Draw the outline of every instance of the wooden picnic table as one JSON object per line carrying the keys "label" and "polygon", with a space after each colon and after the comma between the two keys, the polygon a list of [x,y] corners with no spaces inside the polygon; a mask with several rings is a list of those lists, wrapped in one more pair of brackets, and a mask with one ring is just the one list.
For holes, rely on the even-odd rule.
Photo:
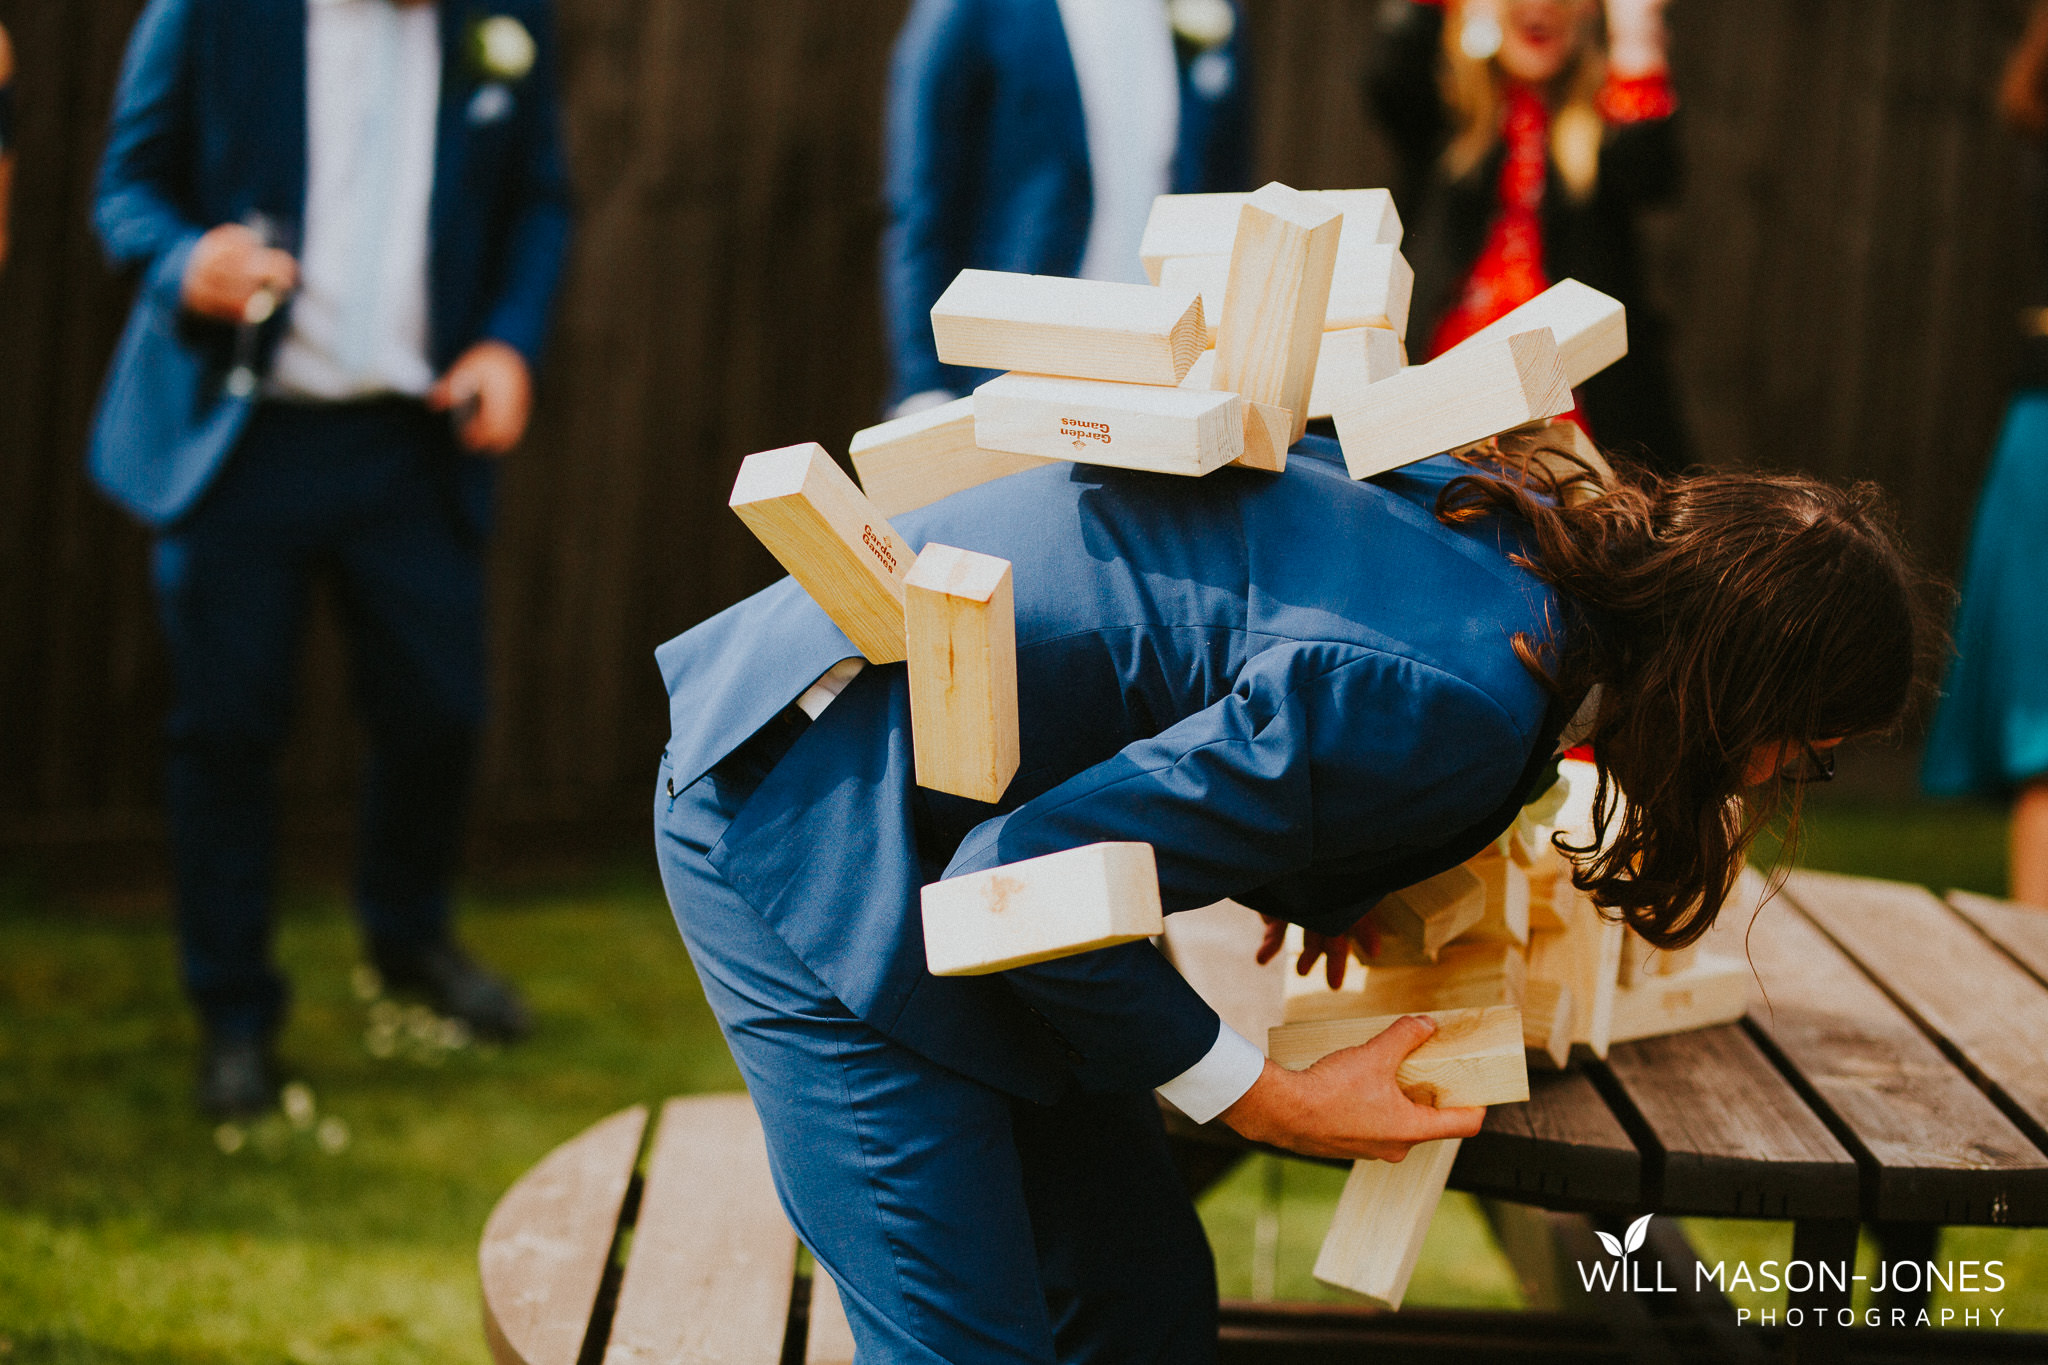
{"label": "wooden picnic table", "polygon": [[[1224,1359],[1245,1362],[1368,1359],[1736,1360],[1881,1350],[1885,1359],[2048,1360],[2048,1336],[1990,1331],[1930,1333],[1868,1325],[1816,1342],[1815,1318],[1837,1324],[1853,1292],[1829,1282],[1789,1296],[1799,1322],[1738,1330],[1724,1297],[1694,1279],[1692,1251],[1669,1218],[1652,1218],[1638,1261],[1679,1293],[1586,1293],[1573,1264],[1603,1259],[1595,1228],[1617,1230],[1643,1213],[1792,1221],[1794,1260],[1853,1264],[1859,1227],[1871,1225],[1888,1259],[1935,1260],[1935,1231],[1944,1225],[2048,1226],[2048,912],[1869,879],[1800,872],[1755,918],[1735,906],[1715,931],[1718,951],[1750,954],[1760,980],[1746,1019],[1733,1025],[1615,1045],[1606,1059],[1532,1077],[1530,1102],[1491,1109],[1482,1134],[1464,1143],[1450,1184],[1481,1196],[1536,1311],[1519,1314],[1366,1311],[1286,1305],[1225,1305]],[[486,1228],[481,1256],[488,1337],[500,1365],[748,1361],[846,1365],[852,1342],[829,1277],[811,1273],[775,1200],[760,1128],[744,1095],[670,1099],[649,1143],[645,1108],[622,1111],[555,1150],[505,1195]],[[1224,1129],[1177,1130],[1198,1184],[1250,1149]],[[1917,1314],[1921,1293],[1887,1296],[1879,1308]]]}

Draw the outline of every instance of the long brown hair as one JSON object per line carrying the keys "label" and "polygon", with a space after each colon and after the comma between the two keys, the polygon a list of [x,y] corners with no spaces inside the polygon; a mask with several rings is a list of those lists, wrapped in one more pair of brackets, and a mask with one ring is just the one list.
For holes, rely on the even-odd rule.
{"label": "long brown hair", "polygon": [[[1595,5],[1587,35],[1551,85],[1548,100],[1554,105],[1549,134],[1550,157],[1570,197],[1583,202],[1594,191],[1605,125],[1595,104],[1607,75],[1604,12]],[[1503,88],[1507,79],[1495,58],[1476,59],[1463,51],[1464,3],[1455,0],[1446,9],[1439,84],[1454,127],[1444,154],[1444,167],[1452,179],[1460,179],[1478,167],[1499,143],[1505,100]]]}
{"label": "long brown hair", "polygon": [[1745,793],[1744,772],[1759,746],[1887,733],[1899,725],[1932,684],[1944,638],[1929,581],[1905,552],[1879,489],[1865,482],[1843,489],[1803,475],[1744,473],[1667,478],[1633,465],[1604,478],[1581,457],[1525,440],[1498,440],[1465,455],[1475,470],[1445,487],[1436,514],[1449,525],[1500,514],[1527,525],[1525,567],[1558,590],[1573,618],[1555,622],[1547,640],[1518,636],[1513,645],[1527,667],[1571,702],[1601,686],[1591,740],[1598,772],[1592,845],[1558,844],[1574,861],[1573,883],[1660,948],[1690,944],[1710,927],[1739,872],[1749,843],[1780,810],[1798,813],[1781,780]]}

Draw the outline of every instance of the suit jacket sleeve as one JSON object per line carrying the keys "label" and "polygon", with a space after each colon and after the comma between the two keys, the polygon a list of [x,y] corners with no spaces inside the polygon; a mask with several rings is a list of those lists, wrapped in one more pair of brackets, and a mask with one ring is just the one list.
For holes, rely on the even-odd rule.
{"label": "suit jacket sleeve", "polygon": [[973,155],[981,140],[982,101],[978,97],[986,75],[978,28],[982,21],[972,0],[916,0],[898,37],[892,60],[886,138],[886,194],[890,220],[883,248],[883,295],[894,369],[893,402],[917,392],[953,387],[960,380],[936,356],[928,311],[963,264],[966,255]]}
{"label": "suit jacket sleeve", "polygon": [[[1352,645],[1292,644],[1268,649],[1248,662],[1229,696],[970,832],[945,873],[954,876],[1099,841],[1143,840],[1155,849],[1164,904],[1170,913],[1246,893],[1329,859],[1394,859],[1468,826],[1513,793],[1533,740],[1500,705],[1471,684],[1417,661]],[[1158,1085],[1197,1061],[1216,1035],[1205,1005],[1192,1010],[1154,979],[1173,970],[1145,943],[1018,968],[1002,975],[1094,1064],[1124,1069],[1142,1084]]]}
{"label": "suit jacket sleeve", "polygon": [[191,123],[193,0],[151,0],[132,33],[116,95],[107,147],[102,161],[96,194],[95,223],[109,259],[119,265],[140,264],[147,270],[144,287],[162,303],[176,307],[187,260],[204,227],[190,220],[180,201],[190,175],[194,143]]}
{"label": "suit jacket sleeve", "polygon": [[485,323],[483,337],[506,342],[535,367],[547,334],[553,302],[565,263],[570,229],[571,195],[561,140],[557,52],[551,5],[542,4],[533,15],[537,58],[528,82],[532,104],[526,115],[529,125],[509,195],[514,205],[506,230],[504,281]]}

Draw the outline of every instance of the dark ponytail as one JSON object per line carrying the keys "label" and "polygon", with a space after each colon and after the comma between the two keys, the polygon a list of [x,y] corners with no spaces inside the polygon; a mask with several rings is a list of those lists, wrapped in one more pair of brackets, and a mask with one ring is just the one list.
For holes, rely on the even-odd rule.
{"label": "dark ponytail", "polygon": [[1895,730],[1930,687],[1944,638],[1926,581],[1905,552],[1877,487],[1864,482],[1843,490],[1809,477],[1742,473],[1666,478],[1636,467],[1618,478],[1525,432],[1466,452],[1475,470],[1444,488],[1437,515],[1451,525],[1499,514],[1527,525],[1525,566],[1560,592],[1576,614],[1540,641],[1518,636],[1513,645],[1525,664],[1560,696],[1573,700],[1601,687],[1591,740],[1598,772],[1592,847],[1558,844],[1574,861],[1573,883],[1660,948],[1690,944],[1712,924],[1757,833],[1787,807],[1796,831],[1797,804],[1776,780],[1745,794],[1744,771],[1758,746],[1880,734]]}

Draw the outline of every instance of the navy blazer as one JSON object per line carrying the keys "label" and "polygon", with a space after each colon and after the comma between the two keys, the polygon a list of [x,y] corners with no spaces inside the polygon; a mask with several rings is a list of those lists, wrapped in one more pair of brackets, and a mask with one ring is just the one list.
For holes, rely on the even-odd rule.
{"label": "navy blazer", "polygon": [[[977,371],[939,364],[928,311],[961,268],[1067,276],[1079,269],[1092,213],[1092,189],[1080,89],[1056,0],[915,0],[894,48],[887,120],[885,190],[890,218],[883,251],[883,296],[894,368],[891,402],[935,388],[964,393],[977,382]],[[1245,189],[1251,168],[1242,13],[1230,42],[1204,55],[1177,41],[1180,70],[1180,125],[1170,190],[1181,193]]]}
{"label": "navy blazer", "polygon": [[[1228,469],[1198,480],[1061,463],[982,485],[895,520],[909,544],[937,541],[1010,558],[1016,607],[1022,766],[1002,800],[990,806],[913,786],[904,665],[868,666],[765,776],[709,856],[713,865],[857,1016],[936,1061],[1015,1093],[1045,1099],[1071,1074],[1100,1087],[1154,1087],[1193,1065],[1215,1041],[1218,1021],[1149,943],[1140,942],[980,978],[932,978],[925,969],[917,889],[925,882],[1108,839],[1151,843],[1169,913],[1230,898],[1327,933],[1342,930],[1386,893],[1462,863],[1507,828],[1551,754],[1565,717],[1510,647],[1518,631],[1543,636],[1560,609],[1555,595],[1507,557],[1518,543],[1500,523],[1449,529],[1432,515],[1436,492],[1463,467],[1442,456],[1366,483],[1348,478],[1333,443],[1310,437],[1282,477]],[[835,662],[857,652],[793,580],[785,579],[662,646],[657,655],[672,700],[667,779],[678,792],[721,763]]]}
{"label": "navy blazer", "polygon": [[[233,327],[186,314],[179,295],[190,252],[204,230],[260,212],[280,226],[281,246],[295,247],[302,228],[307,175],[306,8],[303,0],[150,0],[131,36],[99,179],[95,221],[111,261],[143,268],[143,283],[112,365],[91,441],[90,472],[107,493],[147,523],[169,524],[196,500],[235,444],[253,400],[229,395],[222,388],[232,360]],[[441,0],[443,60],[429,229],[428,359],[439,370],[480,339],[500,339],[536,363],[564,262],[569,230],[569,189],[561,150],[553,25],[549,0]],[[477,99],[491,79],[469,61],[468,34],[476,21],[502,13],[523,22],[539,49],[531,71],[504,87],[511,100]],[[265,331],[265,357],[284,335],[285,309]]]}

